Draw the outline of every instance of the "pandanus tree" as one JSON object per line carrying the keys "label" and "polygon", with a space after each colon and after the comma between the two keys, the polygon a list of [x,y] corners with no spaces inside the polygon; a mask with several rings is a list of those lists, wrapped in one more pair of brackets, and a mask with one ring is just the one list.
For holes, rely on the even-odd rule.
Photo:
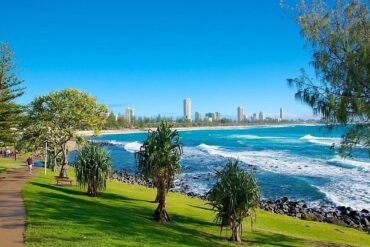
{"label": "pandanus tree", "polygon": [[87,192],[88,196],[95,197],[98,195],[98,191],[106,190],[106,182],[110,175],[112,170],[112,166],[109,154],[105,149],[95,144],[88,144],[81,149],[78,154],[75,164],[75,169],[76,177],[77,181],[82,188],[87,188]]}
{"label": "pandanus tree", "polygon": [[208,197],[210,204],[216,212],[215,222],[221,227],[221,233],[224,227],[229,227],[232,232],[232,236],[228,239],[234,242],[241,243],[242,227],[243,221],[246,217],[250,217],[252,222],[255,216],[255,210],[258,206],[260,201],[260,191],[255,178],[252,174],[239,167],[238,162],[230,159],[224,169],[216,172],[217,181],[213,188],[208,193]]}
{"label": "pandanus tree", "polygon": [[147,139],[143,144],[140,149],[135,155],[138,169],[138,173],[142,175],[146,178],[155,181],[157,192],[158,206],[155,211],[154,216],[154,220],[161,222],[167,222],[171,220],[166,210],[166,195],[170,185],[176,175],[180,173],[180,165],[179,163],[183,152],[178,131],[170,129],[172,126],[168,122],[162,121],[156,131],[149,131]]}

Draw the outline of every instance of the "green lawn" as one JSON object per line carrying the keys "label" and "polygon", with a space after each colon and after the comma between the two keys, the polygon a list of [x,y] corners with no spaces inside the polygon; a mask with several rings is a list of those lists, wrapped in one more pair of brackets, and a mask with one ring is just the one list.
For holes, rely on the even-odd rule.
{"label": "green lawn", "polygon": [[0,174],[7,171],[8,170],[14,169],[22,167],[23,164],[25,163],[20,160],[14,161],[16,160],[12,159],[4,158],[0,157]]}
{"label": "green lawn", "polygon": [[[108,183],[108,190],[98,198],[89,198],[77,187],[58,187],[54,185],[53,176],[51,172],[45,177],[40,169],[37,177],[25,186],[22,191],[26,206],[27,218],[25,241],[27,246],[142,246],[236,246],[225,240],[230,234],[229,230],[221,235],[219,230],[213,223],[214,214],[202,200],[189,198],[175,193],[169,193],[168,200],[168,210],[172,218],[172,222],[167,224],[160,224],[151,220],[151,216],[157,204],[149,202],[155,198],[155,190],[139,186],[112,182]],[[370,246],[370,234],[334,225],[304,221],[262,211],[258,211],[257,221],[252,230],[249,223],[245,222],[243,237],[245,245],[258,246]]]}

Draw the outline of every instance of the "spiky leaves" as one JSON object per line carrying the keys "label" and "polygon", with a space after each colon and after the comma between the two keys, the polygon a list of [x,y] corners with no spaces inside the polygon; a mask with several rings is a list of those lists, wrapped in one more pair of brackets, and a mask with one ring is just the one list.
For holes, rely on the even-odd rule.
{"label": "spiky leaves", "polygon": [[168,122],[162,121],[156,131],[149,131],[148,136],[139,151],[135,154],[138,171],[138,173],[149,179],[156,181],[158,200],[158,206],[154,214],[154,219],[161,222],[168,222],[170,219],[166,211],[166,194],[175,176],[180,173],[180,165],[179,163],[183,152],[178,131],[170,129],[172,127]]}
{"label": "spiky leaves", "polygon": [[83,188],[88,188],[87,192],[88,196],[95,197],[98,195],[98,191],[106,190],[106,183],[111,173],[112,169],[112,165],[110,157],[107,151],[103,148],[95,144],[88,144],[81,149],[78,154],[75,164],[75,168],[76,178],[79,185]]}
{"label": "spiky leaves", "polygon": [[221,233],[224,227],[230,227],[232,231],[232,237],[228,240],[241,243],[241,231],[244,218],[250,216],[252,218],[255,214],[255,210],[258,206],[260,201],[260,190],[255,178],[252,174],[240,168],[237,161],[229,160],[224,169],[216,173],[217,181],[213,188],[209,191],[208,196],[211,205],[216,212],[215,222],[221,227]]}

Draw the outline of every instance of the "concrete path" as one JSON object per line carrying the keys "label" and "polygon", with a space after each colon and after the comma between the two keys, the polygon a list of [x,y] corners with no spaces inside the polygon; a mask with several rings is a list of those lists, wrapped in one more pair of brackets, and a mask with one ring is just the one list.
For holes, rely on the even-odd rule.
{"label": "concrete path", "polygon": [[[24,241],[25,219],[26,215],[23,200],[21,194],[21,189],[25,183],[31,179],[32,175],[29,175],[26,166],[21,168],[15,169],[5,174],[0,174],[0,247],[11,247],[24,246]],[[33,172],[36,173],[35,169]]]}

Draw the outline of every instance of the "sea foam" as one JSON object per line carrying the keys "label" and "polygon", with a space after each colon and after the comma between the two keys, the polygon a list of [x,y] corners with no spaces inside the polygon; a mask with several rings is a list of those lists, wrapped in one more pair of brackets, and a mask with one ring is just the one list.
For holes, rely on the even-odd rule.
{"label": "sea foam", "polygon": [[316,144],[328,146],[336,145],[340,144],[341,140],[341,138],[325,137],[316,137],[308,134],[300,138],[300,140],[304,140],[314,144]]}
{"label": "sea foam", "polygon": [[135,152],[139,151],[142,145],[143,144],[137,141],[134,142],[130,142],[125,144],[124,147],[125,150],[131,153],[135,153]]}
{"label": "sea foam", "polygon": [[295,155],[283,150],[243,151],[235,151],[220,147],[204,144],[200,144],[198,149],[211,155],[219,156],[228,159],[230,158],[237,159],[247,164],[252,165],[269,172],[291,175],[298,177],[315,177],[328,181],[320,186],[314,184],[319,190],[326,194],[329,200],[338,205],[346,205],[358,209],[369,208],[370,196],[368,192],[370,187],[370,172],[364,172],[363,169],[349,169],[345,166],[339,166],[333,165],[333,162],[344,162],[353,166],[364,168],[370,167],[370,163],[347,159],[345,160],[338,158],[334,160],[316,159],[308,157]]}

